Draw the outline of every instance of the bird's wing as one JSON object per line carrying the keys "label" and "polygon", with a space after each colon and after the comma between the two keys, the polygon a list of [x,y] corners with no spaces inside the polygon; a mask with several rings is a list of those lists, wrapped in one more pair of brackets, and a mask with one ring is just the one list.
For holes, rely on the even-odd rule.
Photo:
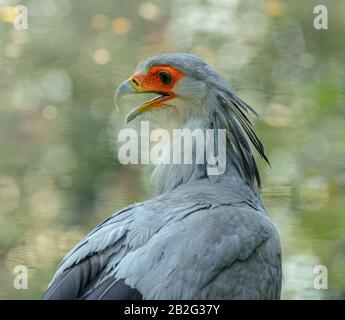
{"label": "bird's wing", "polygon": [[185,216],[193,212],[208,207],[204,205],[198,205],[194,203],[182,204],[168,208],[164,208],[163,202],[152,206],[152,201],[130,206],[114,214],[100,224],[73,249],[65,257],[60,264],[54,277],[43,296],[44,299],[75,299],[88,296],[93,293],[92,297],[97,298],[104,298],[104,292],[99,292],[99,296],[95,296],[95,291],[113,289],[107,293],[113,295],[120,299],[127,299],[141,297],[137,290],[132,290],[121,281],[102,277],[105,271],[108,273],[130,252],[135,251],[142,246],[165,225],[170,221],[181,219]]}
{"label": "bird's wing", "polygon": [[[152,200],[129,207],[113,215],[98,226],[73,249],[61,263],[57,272],[44,297],[48,299],[131,299],[135,298],[158,299],[257,298],[278,298],[281,284],[279,238],[270,220],[263,209],[257,208],[240,201],[215,203],[215,200],[206,199],[192,188],[172,191],[169,196],[162,195]],[[207,194],[213,194],[208,187]],[[198,191],[203,189],[199,186]]]}
{"label": "bird's wing", "polygon": [[249,207],[223,205],[200,210],[186,217],[182,220],[166,226],[153,236],[145,245],[127,254],[108,276],[125,279],[126,284],[139,290],[145,299],[231,299],[274,299],[279,298],[281,282],[281,263],[279,238],[271,222],[267,216]]}

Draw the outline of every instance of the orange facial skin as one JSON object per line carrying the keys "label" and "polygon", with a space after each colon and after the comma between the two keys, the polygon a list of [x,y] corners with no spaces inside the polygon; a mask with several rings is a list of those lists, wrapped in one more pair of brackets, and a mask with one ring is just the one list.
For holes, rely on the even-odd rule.
{"label": "orange facial skin", "polygon": [[[146,92],[151,92],[159,94],[162,94],[162,96],[147,103],[143,105],[143,109],[141,111],[143,112],[148,109],[162,105],[165,102],[177,96],[173,91],[173,89],[178,81],[184,76],[184,73],[170,66],[161,65],[163,66],[154,66],[145,74],[134,74],[131,78],[131,85],[139,92],[145,93]],[[167,84],[163,83],[159,75],[163,71],[169,73],[171,77],[172,81]]]}

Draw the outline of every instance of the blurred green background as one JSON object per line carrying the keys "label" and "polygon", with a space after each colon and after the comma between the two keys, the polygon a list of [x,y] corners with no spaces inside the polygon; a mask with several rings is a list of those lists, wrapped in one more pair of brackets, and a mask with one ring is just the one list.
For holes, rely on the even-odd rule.
{"label": "blurred green background", "polygon": [[[94,226],[114,211],[128,204],[153,196],[153,188],[147,169],[136,166],[121,166],[116,160],[116,131],[123,127],[125,110],[115,114],[113,103],[114,88],[132,73],[136,64],[144,57],[166,51],[185,51],[199,55],[227,78],[240,96],[256,108],[261,113],[261,121],[256,121],[256,128],[266,147],[272,168],[260,162],[263,179],[262,197],[281,236],[284,268],[283,299],[315,299],[345,298],[345,10],[345,2],[341,0],[323,1],[240,0],[195,1],[177,0],[173,1],[55,0],[8,1],[0,0],[0,299],[38,299],[47,286],[61,258]],[[27,5],[29,16],[28,29],[18,31],[13,28],[13,5]],[[328,30],[315,30],[313,8],[321,2],[328,7]],[[13,286],[15,265],[26,265],[29,271],[28,290],[16,290]],[[328,290],[314,290],[314,265],[324,264],[328,270]]]}

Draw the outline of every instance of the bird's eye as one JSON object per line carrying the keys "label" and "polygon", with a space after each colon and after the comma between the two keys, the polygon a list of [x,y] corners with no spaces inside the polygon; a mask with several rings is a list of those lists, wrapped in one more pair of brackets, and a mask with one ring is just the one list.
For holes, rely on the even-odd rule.
{"label": "bird's eye", "polygon": [[169,72],[165,71],[160,71],[158,74],[159,77],[162,83],[166,85],[170,84],[173,80],[172,76]]}

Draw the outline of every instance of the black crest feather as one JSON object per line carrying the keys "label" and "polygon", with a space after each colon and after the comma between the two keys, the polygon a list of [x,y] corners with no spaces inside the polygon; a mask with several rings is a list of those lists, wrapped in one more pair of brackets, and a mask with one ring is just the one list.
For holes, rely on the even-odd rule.
{"label": "black crest feather", "polygon": [[252,124],[247,115],[251,112],[258,117],[257,112],[241,99],[231,92],[223,91],[217,95],[217,99],[220,105],[223,121],[227,130],[227,140],[231,147],[231,152],[234,163],[243,177],[252,184],[256,180],[259,187],[261,186],[261,181],[259,171],[251,149],[249,140],[263,159],[269,164],[269,161],[265,153],[263,145],[257,136],[253,129]]}

